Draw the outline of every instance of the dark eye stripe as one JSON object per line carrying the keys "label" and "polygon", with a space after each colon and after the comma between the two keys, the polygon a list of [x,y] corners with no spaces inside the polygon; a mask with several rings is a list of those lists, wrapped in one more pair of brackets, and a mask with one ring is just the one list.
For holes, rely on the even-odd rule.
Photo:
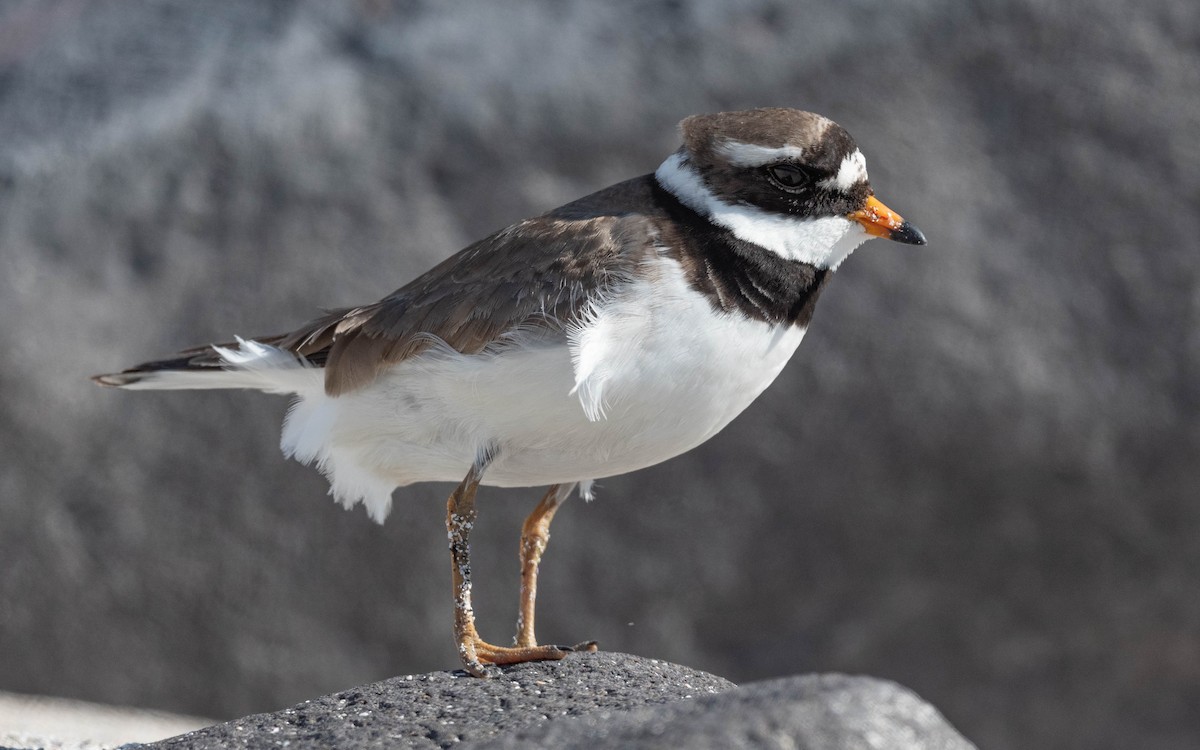
{"label": "dark eye stripe", "polygon": [[795,192],[801,190],[812,182],[812,177],[804,170],[793,164],[777,164],[766,167],[766,170],[769,180],[777,187],[790,192]]}

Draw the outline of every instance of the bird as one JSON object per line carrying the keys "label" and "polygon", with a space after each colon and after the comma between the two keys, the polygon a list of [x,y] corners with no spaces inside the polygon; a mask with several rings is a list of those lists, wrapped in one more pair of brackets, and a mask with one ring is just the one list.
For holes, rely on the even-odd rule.
{"label": "bird", "polygon": [[[360,503],[376,523],[389,516],[394,489],[420,482],[456,483],[446,503],[456,646],[464,671],[478,677],[495,676],[503,665],[562,658],[573,651],[596,650],[592,640],[573,646],[539,644],[534,633],[537,578],[552,518],[573,491],[590,500],[594,481],[655,465],[693,449],[721,431],[775,380],[805,335],[821,292],[850,253],[873,236],[911,245],[926,245],[923,233],[875,197],[862,152],[846,130],[826,117],[792,108],[768,107],[689,116],[678,124],[682,143],[653,173],[637,176],[505,228],[468,246],[377,302],[330,311],[288,333],[203,346],[92,379],[116,389],[250,389],[294,397],[280,437],[283,454],[319,469],[330,482],[330,493],[348,509]],[[549,487],[522,526],[519,560],[521,578],[516,635],[511,646],[494,645],[480,638],[472,605],[470,536],[477,519],[476,497],[479,486]]]}

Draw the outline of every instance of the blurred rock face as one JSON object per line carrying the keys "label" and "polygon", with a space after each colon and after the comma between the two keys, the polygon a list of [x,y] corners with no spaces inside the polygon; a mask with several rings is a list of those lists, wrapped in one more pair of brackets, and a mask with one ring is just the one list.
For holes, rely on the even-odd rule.
{"label": "blurred rock face", "polygon": [[[543,570],[539,633],[551,643],[586,640],[747,680],[806,671],[870,672],[912,686],[982,746],[1178,747],[1200,727],[1200,601],[1193,593],[1200,548],[1200,306],[1195,239],[1200,127],[1200,6],[1189,2],[1076,4],[916,2],[882,11],[862,4],[815,9],[784,2],[453,4],[412,2],[127,3],[15,0],[0,4],[0,444],[0,687],[232,717],[389,675],[454,666],[441,505],[449,487],[403,488],[386,527],[331,505],[317,473],[282,460],[275,447],[283,401],[251,393],[100,393],[85,378],[195,343],[285,330],[325,308],[376,300],[476,237],[657,165],[677,144],[674,124],[686,114],[763,105],[797,106],[834,117],[863,145],[878,195],[927,232],[927,249],[868,243],[838,273],[794,362],[750,411],[708,445],[658,468],[601,482],[595,504],[572,503],[559,516]],[[515,610],[517,528],[539,492],[486,491],[475,538],[480,621],[485,638],[504,640]]]}

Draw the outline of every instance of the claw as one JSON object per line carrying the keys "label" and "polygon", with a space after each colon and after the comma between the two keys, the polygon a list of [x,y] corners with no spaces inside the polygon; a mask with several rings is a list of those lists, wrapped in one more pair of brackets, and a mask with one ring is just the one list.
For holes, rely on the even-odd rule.
{"label": "claw", "polygon": [[503,674],[501,669],[497,666],[476,661],[472,663],[468,663],[463,661],[463,671],[470,676],[483,679],[499,678]]}
{"label": "claw", "polygon": [[460,654],[465,670],[478,677],[496,676],[500,673],[495,666],[537,661],[560,660],[574,649],[567,647],[546,645],[527,647],[501,647],[483,641],[477,637],[469,638],[460,645]]}

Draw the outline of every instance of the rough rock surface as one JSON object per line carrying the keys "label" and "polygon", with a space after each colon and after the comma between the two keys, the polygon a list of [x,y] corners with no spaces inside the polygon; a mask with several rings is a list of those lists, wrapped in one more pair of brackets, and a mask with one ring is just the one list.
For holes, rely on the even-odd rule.
{"label": "rough rock surface", "polygon": [[479,744],[480,748],[517,750],[530,747],[629,750],[676,747],[692,750],[755,750],[759,749],[854,750],[883,747],[889,750],[968,750],[975,746],[958,733],[934,707],[898,684],[873,678],[833,674],[801,676],[753,683],[720,694],[622,712],[599,711],[542,724]]}
{"label": "rough rock surface", "polygon": [[164,750],[281,747],[291,748],[474,747],[483,748],[807,748],[813,750],[847,750],[882,746],[891,750],[967,750],[972,747],[933,707],[894,683],[863,677],[812,675],[737,686],[720,677],[668,663],[617,653],[576,654],[562,661],[521,665],[505,669],[502,678],[479,681],[460,672],[442,672],[395,678],[318,698],[279,712],[253,715],[150,745]]}
{"label": "rough rock surface", "polygon": [[288,748],[381,747],[403,744],[420,748],[446,747],[466,741],[483,740],[546,723],[552,719],[598,711],[621,712],[651,704],[661,704],[734,689],[734,684],[722,678],[674,664],[613,653],[575,654],[561,661],[524,664],[505,668],[503,677],[484,680],[473,678],[460,671],[431,673],[394,678],[324,696],[275,713],[258,714],[206,728],[152,745],[159,748],[249,748],[289,741]]}

